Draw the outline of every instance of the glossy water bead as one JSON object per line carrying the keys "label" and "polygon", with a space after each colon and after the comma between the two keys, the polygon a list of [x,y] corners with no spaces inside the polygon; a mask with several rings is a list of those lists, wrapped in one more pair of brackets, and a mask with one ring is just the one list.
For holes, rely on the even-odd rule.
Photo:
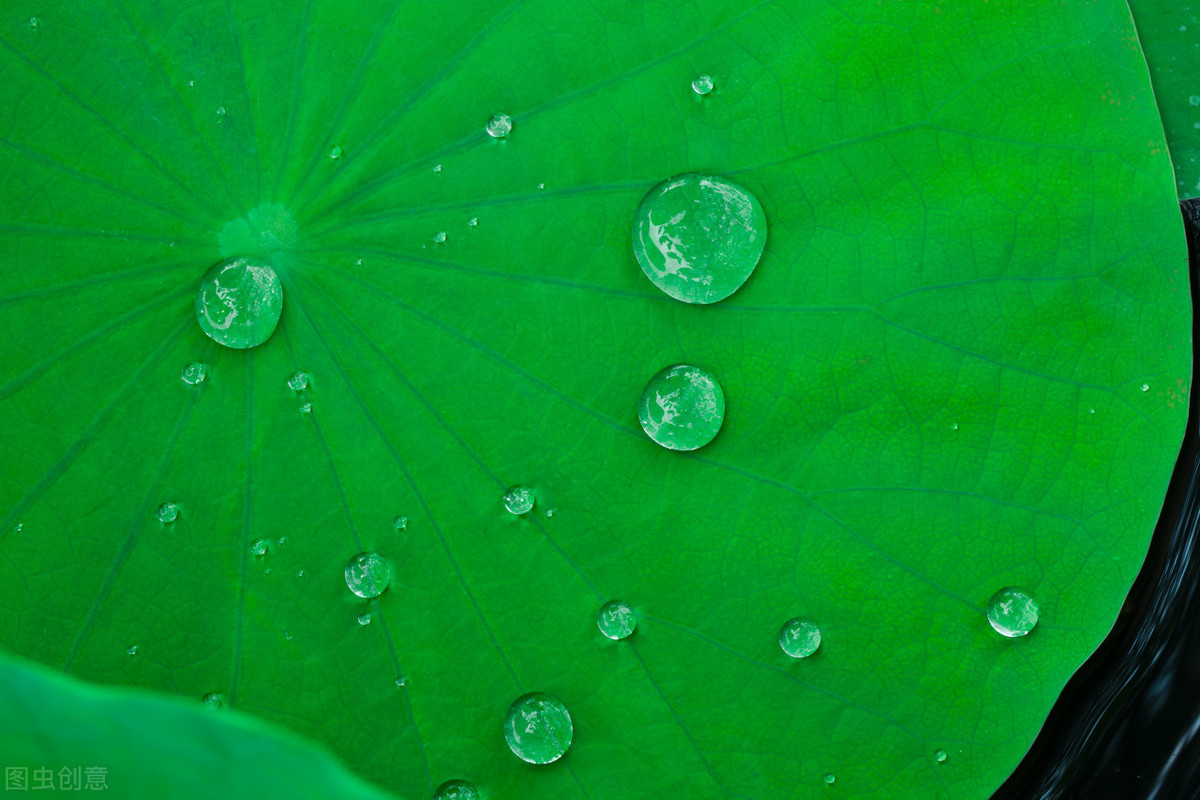
{"label": "glossy water bead", "polygon": [[644,431],[654,442],[668,449],[686,451],[698,449],[714,439],[722,426],[725,412],[725,399],[720,384],[710,372],[692,365],[675,365],[662,370],[652,377],[644,388],[637,409],[639,421]]}
{"label": "glossy water bead", "polygon": [[513,753],[524,761],[534,764],[548,764],[564,756],[573,738],[573,724],[569,713],[563,703],[554,697],[536,692],[521,696],[510,707],[504,719],[503,727],[505,739]]}
{"label": "glossy water bead", "polygon": [[271,266],[245,258],[234,258],[220,262],[209,269],[203,278],[195,298],[195,314],[201,330],[219,344],[236,349],[247,349],[260,345],[269,339],[278,325],[283,305],[283,289],[278,277]]}

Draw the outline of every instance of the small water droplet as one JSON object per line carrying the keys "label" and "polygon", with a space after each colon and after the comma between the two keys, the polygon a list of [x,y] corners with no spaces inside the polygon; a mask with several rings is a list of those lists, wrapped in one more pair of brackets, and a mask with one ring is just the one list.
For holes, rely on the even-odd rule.
{"label": "small water droplet", "polygon": [[603,635],[614,640],[621,640],[630,636],[636,628],[637,620],[632,608],[622,601],[614,600],[603,605],[600,609],[597,616],[597,624]]}
{"label": "small water droplet", "polygon": [[311,402],[307,402],[298,407],[301,414],[310,414],[313,408],[313,404]]}
{"label": "small water droplet", "polygon": [[435,233],[433,237],[433,242],[440,244],[446,241],[447,236],[445,231],[440,231]]}
{"label": "small water droplet", "polygon": [[179,508],[174,502],[165,502],[157,509],[157,517],[160,523],[167,524],[173,523],[179,517]]}
{"label": "small water droplet", "polygon": [[304,371],[295,371],[289,378],[287,382],[288,387],[297,393],[305,392],[309,384],[309,377]]}
{"label": "small water droplet", "polygon": [[503,497],[503,502],[509,513],[519,516],[529,513],[533,509],[535,502],[534,492],[529,488],[521,486],[513,486],[506,491]]}
{"label": "small water droplet", "polygon": [[134,656],[138,653],[139,647],[135,643],[127,648],[126,653],[130,656]]}
{"label": "small water droplet", "polygon": [[1096,412],[1095,408],[1089,408],[1088,411],[1088,413],[1094,415]]}
{"label": "small water droplet", "polygon": [[363,552],[352,557],[343,571],[347,585],[352,592],[360,597],[369,599],[378,596],[387,588],[391,575],[390,565],[380,554],[372,552]]}
{"label": "small water droplet", "polygon": [[459,780],[451,780],[445,782],[438,787],[434,796],[434,800],[478,800],[479,795],[473,786],[465,781]]}
{"label": "small water droplet", "polygon": [[406,687],[407,682],[407,677],[403,675],[400,675],[395,678],[395,685],[400,688]]}
{"label": "small water droplet", "polygon": [[1149,384],[1145,383],[1141,385],[1140,390],[1143,392],[1148,392],[1150,387]]}
{"label": "small water droplet", "polygon": [[264,574],[267,575],[271,574],[272,570],[270,567],[264,569]]}
{"label": "small water droplet", "polygon": [[714,87],[713,79],[708,74],[700,74],[693,80],[691,85],[693,90],[697,95],[704,96],[713,91]]}
{"label": "small water droplet", "polygon": [[188,88],[194,88],[195,84],[195,80],[189,80],[187,84]]}
{"label": "small water droplet", "polygon": [[201,328],[210,338],[227,347],[237,349],[252,348],[268,340],[277,327],[283,307],[283,289],[278,277],[271,267],[245,258],[231,258],[218,263],[209,269],[202,280],[195,299],[195,315]]}
{"label": "small water droplet", "polygon": [[435,173],[441,173],[443,170],[443,166],[442,164],[438,164],[433,167],[432,171]]}
{"label": "small water droplet", "polygon": [[211,692],[204,695],[202,700],[204,707],[211,709],[218,709],[222,708],[224,704],[222,694]]}
{"label": "small water droplet", "polygon": [[556,761],[568,750],[573,737],[573,726],[569,712],[562,702],[551,696],[535,692],[521,696],[510,706],[504,721],[504,735],[509,747],[516,756],[527,762],[535,764],[546,764]]}
{"label": "small water droplet", "polygon": [[544,190],[546,185],[545,183],[540,183],[536,186],[538,190]]}
{"label": "small water droplet", "polygon": [[344,151],[342,147],[339,145],[331,148],[328,155],[331,160],[336,160],[340,159],[343,155]]}
{"label": "small water droplet", "polygon": [[1200,95],[1191,95],[1188,99],[1190,106],[1200,106]]}
{"label": "small water droplet", "polygon": [[171,240],[168,244],[169,249],[170,248],[175,248],[176,246],[176,242],[172,241]]}
{"label": "small water droplet", "polygon": [[12,529],[13,533],[20,533],[23,529],[24,525],[20,521],[14,525]]}
{"label": "small water droplet", "polygon": [[817,625],[805,619],[797,617],[789,620],[782,626],[778,638],[781,649],[789,656],[796,659],[801,659],[809,657],[819,649],[821,642],[821,634]]}
{"label": "small water droplet", "polygon": [[474,217],[468,220],[467,223],[468,227],[474,228],[478,226],[478,218]]}
{"label": "small water droplet", "polygon": [[830,785],[834,784],[836,780],[836,775],[831,772],[825,775],[823,779],[826,784]]}
{"label": "small water droplet", "polygon": [[408,518],[404,516],[396,516],[393,521],[393,526],[396,531],[406,530],[408,523]]}
{"label": "small water droplet", "polygon": [[498,139],[503,139],[509,135],[513,127],[511,118],[505,114],[495,114],[489,120],[486,125],[486,132],[491,136]]}
{"label": "small water droplet", "polygon": [[305,570],[301,569],[302,570],[298,570],[296,574],[298,578],[303,578],[305,574]]}
{"label": "small water droplet", "polygon": [[269,547],[267,541],[261,538],[258,538],[253,541],[251,545],[251,551],[256,556],[264,556],[268,551]]}
{"label": "small water droplet", "polygon": [[372,615],[369,611],[358,616],[357,621],[360,626],[365,626],[369,624],[372,620]]}
{"label": "small water droplet", "polygon": [[40,19],[35,16],[29,18],[28,25],[30,29],[35,31],[39,28],[40,24]]}
{"label": "small water droplet", "polygon": [[946,750],[942,749],[939,749],[934,753],[935,759],[938,763],[944,763],[947,759],[948,755]]}
{"label": "small water droplet", "polygon": [[226,114],[226,110],[224,106],[220,106],[216,108],[217,123],[221,125],[224,121]]}
{"label": "small water droplet", "polygon": [[289,641],[293,639],[293,634],[286,630],[283,633],[284,638]]}
{"label": "small water droplet", "polygon": [[653,441],[668,449],[684,451],[695,450],[711,442],[721,428],[725,411],[725,399],[720,385],[712,374],[698,367],[687,365],[675,365],[662,370],[651,378],[644,389],[638,405],[638,415],[642,428]]}
{"label": "small water droplet", "polygon": [[278,538],[278,543],[281,547],[286,545],[289,539],[285,536]]}
{"label": "small water droplet", "polygon": [[632,231],[633,250],[640,267],[654,285],[673,298],[688,303],[710,304],[728,298],[745,283],[759,262],[767,240],[767,220],[761,204],[749,190],[723,177],[686,173],[663,181],[648,192],[637,209]]}
{"label": "small water droplet", "polygon": [[955,431],[959,430],[959,426],[957,422],[952,422],[949,427],[950,427],[950,430]]}
{"label": "small water droplet", "polygon": [[1006,587],[995,593],[989,602],[986,613],[991,626],[1001,635],[1012,638],[1024,636],[1031,632],[1038,623],[1040,610],[1038,605],[1028,593],[1016,587]]}
{"label": "small water droplet", "polygon": [[207,374],[207,369],[206,365],[200,362],[194,361],[187,364],[181,371],[181,379],[185,384],[194,386],[202,383],[206,380]]}
{"label": "small water droplet", "polygon": [[553,508],[549,508],[545,513],[546,518],[552,518],[557,514],[557,509]]}

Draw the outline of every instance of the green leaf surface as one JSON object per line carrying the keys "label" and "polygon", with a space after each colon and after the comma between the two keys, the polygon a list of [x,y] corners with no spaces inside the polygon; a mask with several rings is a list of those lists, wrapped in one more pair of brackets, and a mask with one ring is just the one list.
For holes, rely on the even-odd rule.
{"label": "green leaf surface", "polygon": [[1200,70],[1200,6],[1168,0],[1129,0],[1150,71],[1175,169],[1178,196],[1181,200],[1200,196],[1200,80],[1196,77]]}
{"label": "green leaf surface", "polygon": [[350,773],[323,751],[293,734],[244,715],[200,708],[144,691],[95,687],[0,653],[0,748],[6,767],[6,790],[104,791],[115,797],[167,797],[188,800],[276,797],[386,800],[389,796]]}
{"label": "green leaf surface", "polygon": [[[445,779],[470,780],[485,798],[794,797],[987,797],[1024,753],[1065,681],[1107,632],[1142,560],[1182,433],[1190,384],[1188,276],[1170,164],[1129,10],[1120,0],[1056,5],[784,2],[397,2],[386,0],[134,4],[102,1],[43,9],[17,4],[0,29],[0,246],[1,419],[0,637],[13,650],[81,677],[201,699],[206,693],[324,743],[363,776],[406,797],[426,797]],[[686,172],[728,176],[760,199],[771,231],[760,264],[744,286],[720,304],[688,306],[646,280],[630,248],[632,217],[646,191]],[[281,323],[265,345],[234,351],[209,340],[194,319],[194,295],[211,265],[237,255],[270,260],[285,287]],[[712,372],[727,402],[720,434],[694,454],[664,450],[642,434],[636,405],[649,378],[679,362]],[[504,712],[524,692],[545,692],[566,704],[575,730],[566,757],[543,767],[518,761],[503,739]],[[986,621],[987,600],[1006,585],[1027,589],[1042,609],[1039,626],[1025,638],[1001,638]],[[364,550],[391,562],[391,587],[370,601],[348,590],[343,567]],[[783,653],[779,628],[797,616],[820,626],[821,649],[804,660]],[[614,642],[597,629],[597,609],[617,598],[636,612],[636,633]],[[515,517],[501,499],[513,485],[534,490],[534,510]],[[483,130],[496,112],[514,121],[504,140]],[[207,365],[203,383],[180,380],[190,361]],[[701,72],[716,84],[703,98],[690,85]],[[163,502],[179,507],[173,523],[156,517]]]}

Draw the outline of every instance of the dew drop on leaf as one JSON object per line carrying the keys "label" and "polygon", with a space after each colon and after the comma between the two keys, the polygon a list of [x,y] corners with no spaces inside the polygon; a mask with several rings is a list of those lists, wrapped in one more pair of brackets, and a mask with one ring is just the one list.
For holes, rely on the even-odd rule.
{"label": "dew drop on leaf", "polygon": [[831,772],[825,775],[823,779],[826,784],[831,785],[836,782],[836,775]]}
{"label": "dew drop on leaf", "polygon": [[573,737],[573,724],[569,713],[563,703],[552,696],[536,692],[521,696],[510,707],[504,719],[504,735],[509,747],[516,756],[527,762],[535,764],[546,764],[557,760],[568,750]]}
{"label": "dew drop on leaf", "polygon": [[305,414],[311,414],[314,405],[310,402],[306,402],[299,407],[300,413]]}
{"label": "dew drop on leaf", "polygon": [[130,656],[135,656],[140,648],[136,644],[128,647],[126,653]]}
{"label": "dew drop on leaf", "polygon": [[331,160],[337,160],[341,158],[344,152],[343,148],[339,145],[331,148],[328,154]]}
{"label": "dew drop on leaf", "polygon": [[286,630],[283,633],[283,635],[284,639],[290,641],[293,639],[293,634]]}
{"label": "dew drop on leaf", "polygon": [[1141,385],[1140,390],[1143,392],[1148,392],[1150,387],[1149,384],[1145,383]]}
{"label": "dew drop on leaf", "polygon": [[788,656],[798,659],[807,658],[817,651],[821,643],[821,634],[817,625],[810,621],[798,617],[788,620],[781,628],[778,639],[781,648]]}
{"label": "dew drop on leaf", "polygon": [[224,704],[222,694],[211,692],[206,694],[205,694],[202,700],[204,707],[211,709],[217,709],[222,708]]}
{"label": "dew drop on leaf", "polygon": [[395,684],[398,688],[402,688],[406,686],[407,682],[407,677],[403,675],[400,675],[395,678]]}
{"label": "dew drop on leaf", "polygon": [[727,298],[742,286],[754,270],[764,250],[767,239],[767,220],[761,204],[749,190],[727,179],[712,175],[685,174],[664,181],[650,190],[637,209],[632,229],[632,246],[638,264],[654,285],[673,298],[688,303],[710,304]]}
{"label": "dew drop on leaf", "polygon": [[254,540],[251,545],[251,552],[256,556],[264,556],[268,551],[268,544],[265,539],[260,538]]}
{"label": "dew drop on leaf", "polygon": [[507,137],[512,129],[512,120],[507,114],[495,114],[490,118],[485,127],[487,133],[494,138],[501,139]]}
{"label": "dew drop on leaf", "polygon": [[533,509],[535,502],[534,492],[529,488],[521,486],[513,486],[506,491],[503,497],[503,502],[506,509],[512,514],[520,516],[528,513]]}
{"label": "dew drop on leaf", "polygon": [[223,123],[226,115],[226,110],[223,106],[219,106],[216,110],[217,122],[219,124]]}
{"label": "dew drop on leaf", "polygon": [[309,384],[309,377],[304,371],[295,371],[289,378],[287,382],[288,387],[297,393],[305,392]]}
{"label": "dew drop on leaf", "polygon": [[272,268],[263,263],[257,263],[245,258],[233,258],[222,261],[210,268],[203,278],[195,300],[195,312],[198,323],[205,334],[220,344],[235,349],[252,348],[268,340],[278,326],[283,304],[283,290],[278,277]]}
{"label": "dew drop on leaf", "polygon": [[35,31],[39,28],[40,24],[40,20],[37,16],[29,17],[28,26],[31,30]]}
{"label": "dew drop on leaf", "polygon": [[169,524],[174,522],[179,516],[179,510],[177,504],[170,502],[165,502],[158,507],[157,514],[157,519],[164,524]]}
{"label": "dew drop on leaf", "polygon": [[408,518],[405,516],[396,516],[393,521],[393,526],[396,531],[401,531],[406,529],[408,524]]}
{"label": "dew drop on leaf", "polygon": [[654,442],[668,449],[684,451],[695,450],[709,443],[717,434],[722,426],[725,410],[725,399],[719,383],[712,374],[698,367],[689,365],[675,365],[662,370],[652,377],[644,389],[638,405],[638,417],[644,431]]}
{"label": "dew drop on leaf", "polygon": [[938,749],[934,755],[935,759],[938,763],[942,763],[946,761],[948,756],[947,751],[943,749]]}
{"label": "dew drop on leaf", "polygon": [[468,227],[474,228],[478,226],[478,218],[472,217],[467,222]]}
{"label": "dew drop on leaf", "polygon": [[439,244],[443,243],[447,240],[447,235],[445,231],[440,231],[435,233],[433,237],[433,242]]}
{"label": "dew drop on leaf", "polygon": [[713,79],[708,74],[700,74],[693,80],[691,85],[694,92],[698,95],[703,96],[708,94],[713,91],[714,87]]}
{"label": "dew drop on leaf", "polygon": [[194,361],[187,364],[182,370],[181,375],[181,379],[185,384],[193,386],[203,383],[206,379],[207,373],[207,369],[206,365],[200,362]]}
{"label": "dew drop on leaf", "polygon": [[629,637],[635,630],[637,621],[632,608],[622,601],[614,600],[603,605],[597,614],[597,624],[604,636],[614,640],[620,640]]}
{"label": "dew drop on leaf", "polygon": [[987,609],[987,617],[992,627],[1003,636],[1013,638],[1028,635],[1038,624],[1040,610],[1038,605],[1028,593],[1016,587],[1006,587],[995,593],[989,602]]}
{"label": "dew drop on leaf", "polygon": [[434,800],[478,800],[478,793],[472,785],[462,780],[451,780],[445,782],[438,787],[434,795]]}
{"label": "dew drop on leaf", "polygon": [[372,616],[370,612],[366,612],[360,615],[359,614],[357,621],[360,626],[365,626],[369,624],[372,620]]}
{"label": "dew drop on leaf", "polygon": [[370,599],[378,596],[387,588],[391,575],[390,565],[380,554],[372,552],[363,552],[352,557],[343,571],[348,588],[359,597]]}

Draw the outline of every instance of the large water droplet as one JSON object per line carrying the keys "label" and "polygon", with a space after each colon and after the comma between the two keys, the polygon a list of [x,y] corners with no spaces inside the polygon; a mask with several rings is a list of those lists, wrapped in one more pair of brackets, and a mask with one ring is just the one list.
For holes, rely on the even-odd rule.
{"label": "large water droplet", "polygon": [[717,176],[686,174],[660,183],[647,194],[636,211],[632,235],[633,251],[642,270],[656,286],[670,296],[683,302],[706,304],[723,300],[743,285],[755,268],[764,250],[767,238],[767,222],[764,210],[755,196],[742,186]]}
{"label": "large water droplet", "polygon": [[437,789],[434,796],[434,800],[478,800],[478,793],[471,784],[461,780],[450,780],[440,785]]}
{"label": "large water droplet", "polygon": [[264,343],[275,331],[282,311],[283,291],[278,277],[272,268],[262,263],[252,263],[248,258],[233,258],[221,262],[210,268],[203,278],[195,300],[195,313],[201,329],[210,337],[222,345],[237,349],[247,349]]}
{"label": "large water droplet", "polygon": [[516,700],[509,709],[504,720],[504,736],[512,752],[524,761],[535,764],[546,764],[557,760],[568,750],[573,737],[573,725],[566,707],[562,702],[546,694],[536,692],[524,695]]}
{"label": "large water droplet", "polygon": [[165,502],[157,509],[157,517],[160,522],[164,524],[169,524],[174,522],[179,516],[179,508],[174,502]]}
{"label": "large water droplet", "polygon": [[987,609],[987,617],[992,627],[1003,636],[1014,638],[1026,635],[1036,627],[1039,619],[1039,606],[1027,592],[1015,587],[1007,587],[998,591],[990,600]]}
{"label": "large water droplet", "polygon": [[345,578],[348,587],[356,595],[365,598],[377,597],[387,588],[391,575],[390,565],[380,554],[372,552],[362,552],[351,558],[344,570]]}
{"label": "large water droplet", "polygon": [[206,694],[205,694],[202,700],[204,707],[211,709],[217,709],[222,708],[224,704],[222,694],[211,692]]}
{"label": "large water droplet", "polygon": [[644,389],[638,405],[638,416],[642,427],[648,436],[659,445],[673,450],[690,451],[708,444],[717,434],[722,426],[725,409],[725,399],[720,385],[712,374],[698,367],[687,365],[676,365],[664,369],[651,378]]}
{"label": "large water droplet", "polygon": [[535,495],[531,489],[521,486],[513,486],[508,489],[503,497],[503,502],[507,510],[512,514],[520,516],[529,513],[535,505]]}
{"label": "large water droplet", "polygon": [[713,79],[708,74],[700,74],[693,80],[691,85],[694,92],[698,95],[703,96],[708,94],[713,91],[714,87]]}
{"label": "large water droplet", "polygon": [[486,125],[486,131],[490,136],[500,139],[507,137],[511,131],[513,126],[511,118],[505,114],[495,114],[489,120]]}
{"label": "large water droplet", "polygon": [[621,601],[615,600],[603,605],[597,614],[597,624],[604,636],[614,640],[620,640],[629,637],[635,630],[637,623],[635,615],[631,607]]}
{"label": "large water droplet", "polygon": [[290,377],[287,382],[288,387],[297,393],[305,392],[309,384],[309,377],[304,371],[296,371]]}
{"label": "large water droplet", "polygon": [[818,626],[807,620],[798,617],[788,620],[781,629],[778,638],[780,646],[785,653],[793,658],[800,659],[808,657],[817,651],[821,643],[821,635]]}
{"label": "large water droplet", "polygon": [[206,365],[200,362],[194,361],[186,365],[181,372],[181,378],[183,382],[189,385],[197,385],[205,381],[207,373]]}

